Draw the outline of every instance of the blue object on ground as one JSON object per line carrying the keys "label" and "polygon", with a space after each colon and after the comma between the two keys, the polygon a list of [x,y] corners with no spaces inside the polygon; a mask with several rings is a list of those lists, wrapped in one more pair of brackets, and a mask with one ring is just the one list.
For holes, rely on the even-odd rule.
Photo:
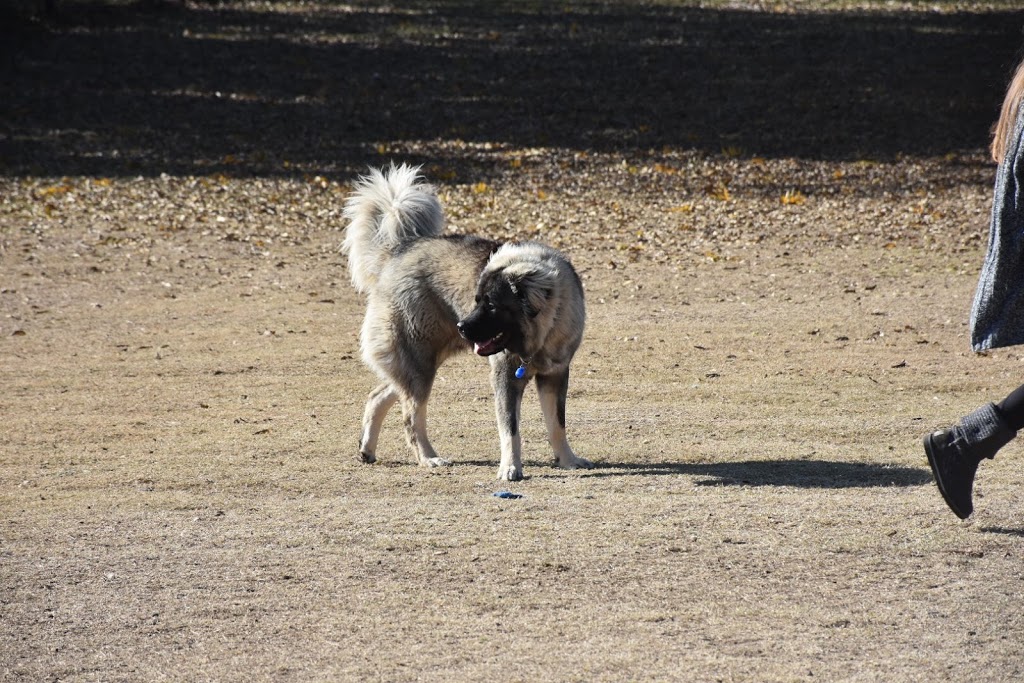
{"label": "blue object on ground", "polygon": [[506,499],[518,499],[523,497],[523,495],[515,493],[508,491],[501,491],[491,494],[495,497]]}

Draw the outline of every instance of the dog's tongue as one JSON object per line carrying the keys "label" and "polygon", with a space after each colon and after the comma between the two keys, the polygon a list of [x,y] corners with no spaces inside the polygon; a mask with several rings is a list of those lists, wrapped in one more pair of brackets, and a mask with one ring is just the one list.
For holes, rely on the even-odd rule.
{"label": "dog's tongue", "polygon": [[484,342],[478,342],[474,343],[474,352],[478,355],[485,356],[493,354],[495,352],[499,338],[496,337]]}

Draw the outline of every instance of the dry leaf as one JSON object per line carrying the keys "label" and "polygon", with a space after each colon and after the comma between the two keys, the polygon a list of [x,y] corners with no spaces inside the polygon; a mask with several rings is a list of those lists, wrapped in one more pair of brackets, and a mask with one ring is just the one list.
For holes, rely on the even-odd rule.
{"label": "dry leaf", "polygon": [[719,201],[727,202],[731,200],[731,194],[728,189],[724,184],[719,184],[719,185],[708,188],[708,195]]}
{"label": "dry leaf", "polygon": [[781,196],[780,201],[783,205],[803,205],[806,201],[806,196],[798,190],[794,190],[792,191],[787,191]]}

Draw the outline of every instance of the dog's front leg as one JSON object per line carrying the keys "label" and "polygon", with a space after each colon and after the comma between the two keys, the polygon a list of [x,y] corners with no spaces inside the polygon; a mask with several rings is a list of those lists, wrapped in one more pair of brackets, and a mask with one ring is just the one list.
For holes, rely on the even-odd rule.
{"label": "dog's front leg", "polygon": [[562,371],[545,375],[537,375],[536,380],[537,389],[550,443],[555,455],[558,466],[563,469],[592,468],[593,464],[589,461],[576,455],[571,448],[567,440],[565,426],[565,411],[569,374],[568,367]]}
{"label": "dog's front leg", "polygon": [[501,457],[497,475],[498,480],[517,481],[523,479],[523,472],[521,454],[521,437],[519,427],[521,402],[527,379],[516,379],[514,366],[506,352],[491,357],[492,371],[492,385],[494,390],[497,422],[500,441]]}

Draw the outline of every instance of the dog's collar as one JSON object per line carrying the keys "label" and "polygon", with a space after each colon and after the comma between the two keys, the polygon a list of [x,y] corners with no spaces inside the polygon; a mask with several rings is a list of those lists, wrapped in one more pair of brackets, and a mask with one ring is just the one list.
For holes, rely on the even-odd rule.
{"label": "dog's collar", "polygon": [[515,377],[518,379],[523,379],[525,376],[527,367],[530,363],[532,361],[532,357],[523,358],[522,356],[519,356],[520,361],[520,365],[515,371]]}

